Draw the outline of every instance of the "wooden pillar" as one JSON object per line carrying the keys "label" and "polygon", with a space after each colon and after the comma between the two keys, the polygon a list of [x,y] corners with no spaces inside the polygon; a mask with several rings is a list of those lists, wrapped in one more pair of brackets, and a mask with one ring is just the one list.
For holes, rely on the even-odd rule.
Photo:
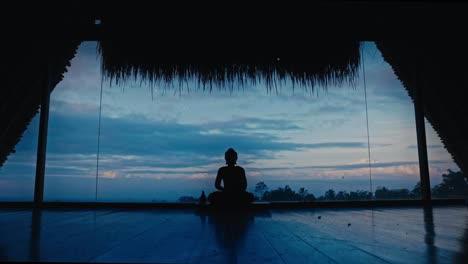
{"label": "wooden pillar", "polygon": [[35,186],[34,201],[35,205],[39,205],[43,202],[44,180],[45,172],[46,154],[48,123],[49,112],[50,94],[52,82],[52,76],[50,63],[48,63],[46,68],[45,75],[45,80],[42,85],[40,107],[40,120],[39,129],[38,144],[36,166]]}
{"label": "wooden pillar", "polygon": [[431,189],[430,184],[429,169],[426,138],[424,116],[423,93],[422,81],[418,73],[414,96],[415,115],[416,123],[416,128],[418,149],[419,165],[421,187],[422,199],[424,201],[431,201]]}

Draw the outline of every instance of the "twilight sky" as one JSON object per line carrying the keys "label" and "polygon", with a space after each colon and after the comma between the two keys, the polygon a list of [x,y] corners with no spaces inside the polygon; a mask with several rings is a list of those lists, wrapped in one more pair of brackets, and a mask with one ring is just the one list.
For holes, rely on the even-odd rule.
{"label": "twilight sky", "polygon": [[[181,88],[152,86],[139,80],[111,86],[108,80],[104,80],[103,87],[97,198],[101,200],[140,201],[174,201],[182,195],[198,196],[202,190],[212,192],[217,169],[224,164],[223,156],[226,149],[233,147],[239,154],[238,164],[246,169],[250,191],[258,181],[263,181],[272,189],[288,184],[294,189],[304,187],[317,196],[328,190],[370,190],[364,90],[361,70],[360,78],[354,87],[316,87],[312,92],[285,82],[276,91],[269,91],[263,83],[232,90],[215,88],[210,92],[197,87],[196,82],[188,82]],[[101,76],[95,42],[87,42],[82,44],[63,81],[56,87],[51,96],[45,194],[45,200],[92,201],[96,198],[96,164]],[[373,190],[379,186],[394,188],[412,188],[418,180],[417,152],[413,105],[409,96],[373,43],[364,43],[364,58],[367,86]],[[38,120],[38,115],[31,123],[17,149],[0,170],[0,200],[31,200],[33,191]],[[432,185],[440,183],[440,175],[448,169],[458,170],[429,124],[426,123]]]}

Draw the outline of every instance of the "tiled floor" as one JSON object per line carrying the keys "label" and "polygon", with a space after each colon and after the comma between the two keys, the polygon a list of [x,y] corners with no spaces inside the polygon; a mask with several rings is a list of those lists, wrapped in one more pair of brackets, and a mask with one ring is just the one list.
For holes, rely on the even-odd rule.
{"label": "tiled floor", "polygon": [[420,207],[360,209],[309,209],[259,210],[247,212],[234,211],[221,213],[199,211],[190,209],[116,210],[45,209],[35,212],[31,209],[0,209],[0,261],[86,262],[155,263],[458,263],[468,263],[468,208],[464,206],[439,206],[432,209],[424,209]]}

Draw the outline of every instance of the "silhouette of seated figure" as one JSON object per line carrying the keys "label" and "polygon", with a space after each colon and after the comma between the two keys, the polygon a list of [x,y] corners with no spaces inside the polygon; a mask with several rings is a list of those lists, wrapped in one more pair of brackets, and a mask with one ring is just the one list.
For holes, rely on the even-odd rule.
{"label": "silhouette of seated figure", "polygon": [[208,197],[209,202],[214,205],[245,205],[251,203],[254,198],[253,194],[246,192],[247,182],[244,169],[240,166],[236,166],[237,158],[237,152],[230,147],[225,153],[226,166],[219,168],[215,182],[215,188],[219,190],[210,194]]}

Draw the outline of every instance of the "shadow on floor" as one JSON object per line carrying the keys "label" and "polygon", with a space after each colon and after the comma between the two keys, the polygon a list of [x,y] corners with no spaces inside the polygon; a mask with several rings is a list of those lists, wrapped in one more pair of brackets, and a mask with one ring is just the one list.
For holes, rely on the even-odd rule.
{"label": "shadow on floor", "polygon": [[271,218],[271,213],[269,210],[259,211],[237,209],[229,210],[202,210],[195,210],[195,214],[199,216],[201,221],[202,225],[207,225],[214,229],[217,243],[228,253],[227,263],[238,263],[238,249],[245,247],[245,239],[249,231],[250,226],[254,223],[256,217],[266,217]]}

